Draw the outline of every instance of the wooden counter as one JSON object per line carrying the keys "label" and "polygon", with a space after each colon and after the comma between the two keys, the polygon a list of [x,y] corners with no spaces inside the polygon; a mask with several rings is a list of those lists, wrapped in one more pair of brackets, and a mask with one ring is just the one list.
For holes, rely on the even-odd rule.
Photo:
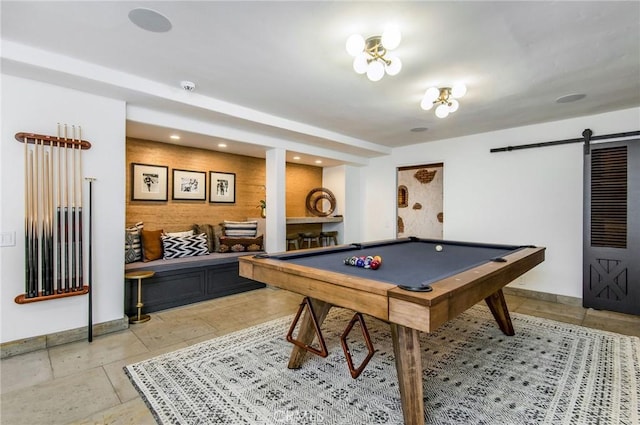
{"label": "wooden counter", "polygon": [[342,215],[337,217],[286,217],[286,225],[295,224],[317,224],[334,223],[338,223],[343,221]]}

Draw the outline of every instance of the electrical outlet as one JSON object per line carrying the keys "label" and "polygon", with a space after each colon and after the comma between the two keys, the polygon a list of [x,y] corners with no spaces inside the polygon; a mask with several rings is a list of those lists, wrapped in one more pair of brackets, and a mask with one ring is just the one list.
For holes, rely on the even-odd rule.
{"label": "electrical outlet", "polygon": [[0,247],[6,247],[15,246],[16,242],[16,233],[14,232],[4,232],[0,233]]}

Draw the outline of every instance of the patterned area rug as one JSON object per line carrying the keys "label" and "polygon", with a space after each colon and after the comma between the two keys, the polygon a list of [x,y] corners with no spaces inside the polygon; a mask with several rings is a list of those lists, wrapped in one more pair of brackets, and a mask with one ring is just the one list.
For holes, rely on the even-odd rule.
{"label": "patterned area rug", "polygon": [[[512,313],[516,336],[506,337],[500,332],[487,308],[476,306],[431,334],[422,334],[425,422],[429,424],[640,424],[640,339]],[[350,376],[339,339],[353,312],[334,308],[322,326],[330,354],[327,358],[309,355],[301,370],[290,370],[286,367],[292,346],[283,339],[293,318],[283,318],[128,366],[125,370],[160,424],[403,424],[389,325],[372,318],[365,318],[376,352],[360,377],[354,380]],[[356,366],[366,354],[366,347],[357,326],[349,344]]]}

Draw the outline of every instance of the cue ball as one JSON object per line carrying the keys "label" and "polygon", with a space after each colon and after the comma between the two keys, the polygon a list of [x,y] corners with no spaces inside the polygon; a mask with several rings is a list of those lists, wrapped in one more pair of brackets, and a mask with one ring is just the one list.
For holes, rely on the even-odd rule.
{"label": "cue ball", "polygon": [[443,249],[442,245],[436,245],[435,248],[435,250],[439,252],[443,250]]}

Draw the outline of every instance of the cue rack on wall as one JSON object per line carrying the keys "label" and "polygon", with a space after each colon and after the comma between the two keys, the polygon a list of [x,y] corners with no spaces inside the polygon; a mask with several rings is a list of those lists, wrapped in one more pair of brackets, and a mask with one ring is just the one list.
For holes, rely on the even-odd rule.
{"label": "cue rack on wall", "polygon": [[82,151],[91,149],[91,143],[82,139],[81,126],[58,125],[58,136],[51,136],[20,132],[15,135],[16,140],[24,144],[25,220],[25,292],[14,299],[16,303],[21,304],[87,294],[90,290],[89,285],[84,284],[85,277],[83,255],[86,248],[83,244]]}

